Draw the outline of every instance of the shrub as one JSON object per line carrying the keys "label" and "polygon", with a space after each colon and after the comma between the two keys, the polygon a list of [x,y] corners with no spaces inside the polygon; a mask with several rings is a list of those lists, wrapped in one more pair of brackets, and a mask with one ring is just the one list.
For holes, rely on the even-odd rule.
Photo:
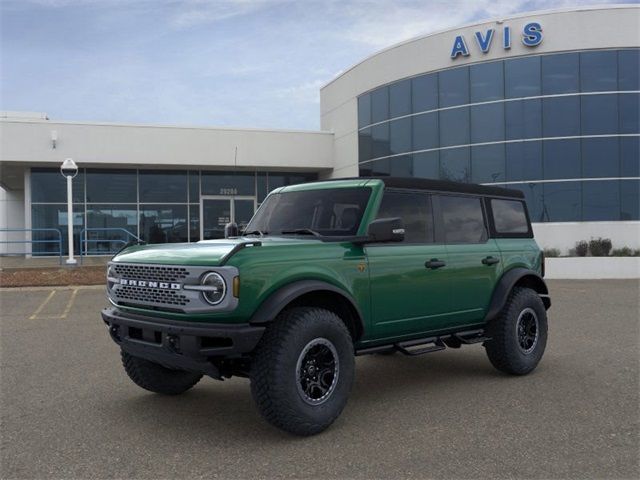
{"label": "shrub", "polygon": [[589,250],[593,256],[598,257],[608,256],[612,248],[612,244],[610,239],[606,238],[601,238],[593,239],[589,242]]}
{"label": "shrub", "polygon": [[612,250],[611,253],[612,256],[621,257],[633,256],[633,251],[628,247],[623,247],[621,248]]}
{"label": "shrub", "polygon": [[575,253],[577,256],[584,257],[588,254],[589,246],[588,242],[584,241],[580,241],[576,242],[575,247]]}
{"label": "shrub", "polygon": [[550,258],[555,257],[559,257],[561,253],[559,249],[555,248],[546,248],[545,250],[544,248],[544,253],[545,257]]}
{"label": "shrub", "polygon": [[640,249],[634,249],[632,252],[632,256],[640,256]]}

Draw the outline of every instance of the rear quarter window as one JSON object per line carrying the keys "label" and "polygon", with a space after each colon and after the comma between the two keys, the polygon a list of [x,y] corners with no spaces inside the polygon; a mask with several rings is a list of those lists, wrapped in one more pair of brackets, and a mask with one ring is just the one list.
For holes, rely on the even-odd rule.
{"label": "rear quarter window", "polygon": [[520,201],[499,199],[492,199],[490,200],[494,226],[496,233],[505,236],[514,235],[521,236],[530,234],[530,228],[524,203]]}

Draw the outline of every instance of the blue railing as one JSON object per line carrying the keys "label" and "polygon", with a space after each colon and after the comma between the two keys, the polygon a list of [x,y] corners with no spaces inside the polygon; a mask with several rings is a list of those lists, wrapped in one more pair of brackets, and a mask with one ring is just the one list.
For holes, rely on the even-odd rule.
{"label": "blue railing", "polygon": [[[60,263],[62,264],[63,251],[62,240],[62,235],[59,229],[52,228],[18,229],[8,228],[6,229],[0,229],[0,233],[21,232],[25,233],[30,232],[33,238],[33,233],[48,233],[55,234],[55,238],[35,239],[9,240],[7,235],[7,240],[0,240],[0,244],[30,244],[33,246],[33,244],[57,244],[57,251],[33,252],[33,248],[31,253],[36,255],[41,254],[47,254],[59,256]],[[1,254],[6,255],[24,255],[26,252],[10,252],[8,251]]]}
{"label": "blue railing", "polygon": [[[129,231],[124,228],[84,228],[80,234],[80,251],[81,263],[84,256],[91,255],[112,255],[126,245],[133,242],[138,243],[143,243],[141,239]],[[124,234],[124,237],[116,238],[112,238],[106,235],[107,232],[118,233]],[[101,243],[109,246],[105,249],[97,248],[89,249],[89,244],[96,244],[98,248]],[[98,235],[91,238],[88,235],[92,233],[97,233]],[[113,249],[114,245],[118,248]]]}

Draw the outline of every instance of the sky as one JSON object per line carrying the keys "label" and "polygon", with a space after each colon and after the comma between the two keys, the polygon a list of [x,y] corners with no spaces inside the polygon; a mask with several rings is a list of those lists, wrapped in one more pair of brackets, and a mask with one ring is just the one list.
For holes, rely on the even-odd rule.
{"label": "sky", "polygon": [[577,0],[255,0],[0,0],[0,110],[46,112],[52,120],[297,129],[319,129],[319,87],[367,56],[393,44],[420,35],[485,19],[503,17],[522,12],[593,4]]}

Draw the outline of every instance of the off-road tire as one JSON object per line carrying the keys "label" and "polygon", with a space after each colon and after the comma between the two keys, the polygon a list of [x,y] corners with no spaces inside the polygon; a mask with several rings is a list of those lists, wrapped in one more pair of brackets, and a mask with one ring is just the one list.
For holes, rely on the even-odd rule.
{"label": "off-road tire", "polygon": [[[267,328],[256,350],[251,369],[251,392],[261,414],[269,423],[289,433],[304,436],[316,434],[327,428],[339,416],[346,404],[353,382],[355,362],[353,343],[349,332],[342,320],[335,314],[325,309],[312,307],[296,307],[282,312]],[[335,384],[322,404],[310,405],[304,398],[298,387],[300,381],[298,367],[307,346],[317,340],[326,340],[332,344],[338,361],[335,370],[337,374]]]}
{"label": "off-road tire", "polygon": [[168,395],[177,395],[183,393],[193,387],[202,378],[201,374],[179,370],[170,369],[148,360],[133,356],[121,350],[122,362],[125,370],[130,379],[136,384],[144,389],[156,393]]}
{"label": "off-road tire", "polygon": [[[533,289],[517,287],[512,290],[500,315],[490,322],[487,330],[491,339],[484,344],[488,357],[493,366],[500,371],[511,374],[518,375],[528,374],[535,369],[542,357],[546,346],[548,329],[546,311],[543,303],[539,296]],[[531,315],[532,311],[537,318],[537,339],[535,344],[530,347],[531,351],[526,354],[520,344],[517,329],[519,316],[524,313]]]}

